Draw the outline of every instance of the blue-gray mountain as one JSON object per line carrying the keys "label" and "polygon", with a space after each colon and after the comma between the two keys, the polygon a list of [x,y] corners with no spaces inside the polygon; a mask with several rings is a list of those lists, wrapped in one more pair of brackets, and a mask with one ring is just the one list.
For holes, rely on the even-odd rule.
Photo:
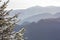
{"label": "blue-gray mountain", "polygon": [[31,16],[44,13],[48,13],[53,14],[59,12],[60,12],[60,7],[56,7],[52,6],[46,7],[35,6],[27,9],[15,10],[11,11],[14,13],[22,13],[20,14],[24,16],[24,18],[27,18]]}
{"label": "blue-gray mountain", "polygon": [[[60,17],[60,7],[49,6],[47,7],[33,6],[35,7],[31,7],[27,9],[14,10],[10,13],[16,14],[14,13],[20,13],[20,14],[19,18],[23,21],[19,21],[22,23],[27,21],[30,22],[34,22],[35,21],[36,22],[40,20],[41,19],[51,18]],[[37,18],[38,18],[38,19],[37,20]]]}
{"label": "blue-gray mountain", "polygon": [[60,18],[56,18],[58,19],[49,19],[41,20],[36,23],[35,22],[28,24],[30,25],[25,25],[26,29],[27,30],[25,35],[29,38],[26,40],[60,40]]}
{"label": "blue-gray mountain", "polygon": [[[26,34],[25,35],[29,38],[26,40],[60,40],[60,17],[59,19],[60,15],[60,7],[53,7],[55,6],[49,7],[44,7],[34,6],[36,7],[32,7],[27,9],[18,10],[14,10],[10,13],[20,13],[19,19],[20,17],[22,21],[20,21],[19,25],[15,25],[17,26],[15,29],[15,31],[19,31],[20,28],[25,27],[27,31],[26,30]],[[21,22],[22,24],[23,25],[20,24]]]}
{"label": "blue-gray mountain", "polygon": [[15,31],[19,31],[22,27],[26,27],[24,28],[26,29],[25,36],[29,38],[25,40],[60,40],[60,18],[51,18],[49,19],[42,19],[36,23],[37,22],[33,22],[25,25],[26,24],[22,25],[16,25],[17,27],[16,26]]}

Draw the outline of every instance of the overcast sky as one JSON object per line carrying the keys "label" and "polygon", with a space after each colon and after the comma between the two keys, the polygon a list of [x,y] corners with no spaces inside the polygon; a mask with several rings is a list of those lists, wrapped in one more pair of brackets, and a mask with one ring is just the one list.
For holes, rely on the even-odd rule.
{"label": "overcast sky", "polygon": [[44,6],[42,7],[49,6],[60,6],[60,0],[10,0],[8,7],[8,8],[13,9],[24,9],[34,6]]}

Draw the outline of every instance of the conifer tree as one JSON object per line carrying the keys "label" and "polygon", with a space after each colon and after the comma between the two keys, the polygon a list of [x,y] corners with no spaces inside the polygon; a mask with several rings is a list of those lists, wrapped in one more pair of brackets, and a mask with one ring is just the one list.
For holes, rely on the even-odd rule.
{"label": "conifer tree", "polygon": [[[15,14],[12,18],[12,16],[9,16],[9,13],[13,10],[6,11],[8,10],[5,10],[9,1],[9,0],[5,2],[0,6],[0,40],[24,40],[24,36],[23,38],[24,34],[24,28],[20,29],[20,31],[19,32],[15,32],[13,31],[15,26],[17,22],[19,22],[17,19],[17,18],[19,14]],[[1,3],[3,1],[1,0],[0,0]]]}

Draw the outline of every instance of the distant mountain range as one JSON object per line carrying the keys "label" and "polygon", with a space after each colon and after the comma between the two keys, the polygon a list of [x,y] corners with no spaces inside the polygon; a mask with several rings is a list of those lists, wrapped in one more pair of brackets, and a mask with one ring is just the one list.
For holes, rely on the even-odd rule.
{"label": "distant mountain range", "polygon": [[55,18],[59,18],[60,17],[60,13],[57,13],[53,15],[48,13],[43,13],[45,14],[40,14],[29,17],[25,19],[24,20],[24,21],[29,22],[37,22],[42,19],[46,19]]}
{"label": "distant mountain range", "polygon": [[[29,19],[31,23],[33,21],[37,21],[41,19],[50,18],[56,17],[60,17],[60,7],[50,6],[46,7],[34,6],[35,7],[31,7],[27,9],[22,9],[18,10],[20,9],[16,10],[14,10],[10,13],[16,14],[14,13],[20,13],[19,18],[23,21],[29,21]],[[52,16],[53,15],[55,16]],[[37,19],[37,18],[38,18],[39,19]],[[35,19],[36,19],[36,20],[35,20]]]}
{"label": "distant mountain range", "polygon": [[20,9],[11,11],[14,13],[21,13],[22,16],[23,14],[24,18],[27,18],[34,15],[46,13],[54,14],[60,12],[60,7],[56,7],[52,6],[46,7],[35,6],[27,9],[22,9],[18,10]]}
{"label": "distant mountain range", "polygon": [[60,18],[55,18],[57,19],[46,19],[38,21],[37,23],[33,22],[28,25],[25,25],[26,29],[27,30],[25,35],[29,38],[26,40],[60,40]]}
{"label": "distant mountain range", "polygon": [[19,18],[20,20],[21,18],[21,20],[17,26],[16,24],[17,28],[16,26],[14,30],[16,31],[16,32],[20,30],[20,28],[25,27],[26,29],[26,35],[25,33],[26,37],[29,37],[25,40],[60,40],[60,7],[56,7],[52,6],[46,7],[35,6],[27,9],[16,10],[14,10],[10,13],[16,14],[14,13],[20,13]]}
{"label": "distant mountain range", "polygon": [[41,19],[40,21],[36,22],[29,23],[25,25],[26,24],[22,25],[16,25],[15,31],[17,32],[18,31],[23,27],[25,27],[26,31],[25,32],[25,36],[28,38],[25,40],[60,40],[60,18],[51,18],[49,19]]}

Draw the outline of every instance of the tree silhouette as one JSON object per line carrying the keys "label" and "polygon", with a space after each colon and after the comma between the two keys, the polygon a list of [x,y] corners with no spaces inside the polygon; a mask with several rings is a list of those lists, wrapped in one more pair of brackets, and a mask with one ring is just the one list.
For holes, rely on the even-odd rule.
{"label": "tree silhouette", "polygon": [[[19,32],[15,32],[13,31],[15,26],[18,21],[19,23],[19,20],[17,20],[19,14],[15,14],[12,18],[12,16],[9,16],[9,14],[12,10],[12,9],[8,11],[6,10],[5,10],[9,1],[9,0],[5,2],[0,6],[0,40],[24,40],[24,36],[23,38],[24,34],[24,28],[22,28]],[[0,0],[0,1],[1,2],[3,1]]]}

